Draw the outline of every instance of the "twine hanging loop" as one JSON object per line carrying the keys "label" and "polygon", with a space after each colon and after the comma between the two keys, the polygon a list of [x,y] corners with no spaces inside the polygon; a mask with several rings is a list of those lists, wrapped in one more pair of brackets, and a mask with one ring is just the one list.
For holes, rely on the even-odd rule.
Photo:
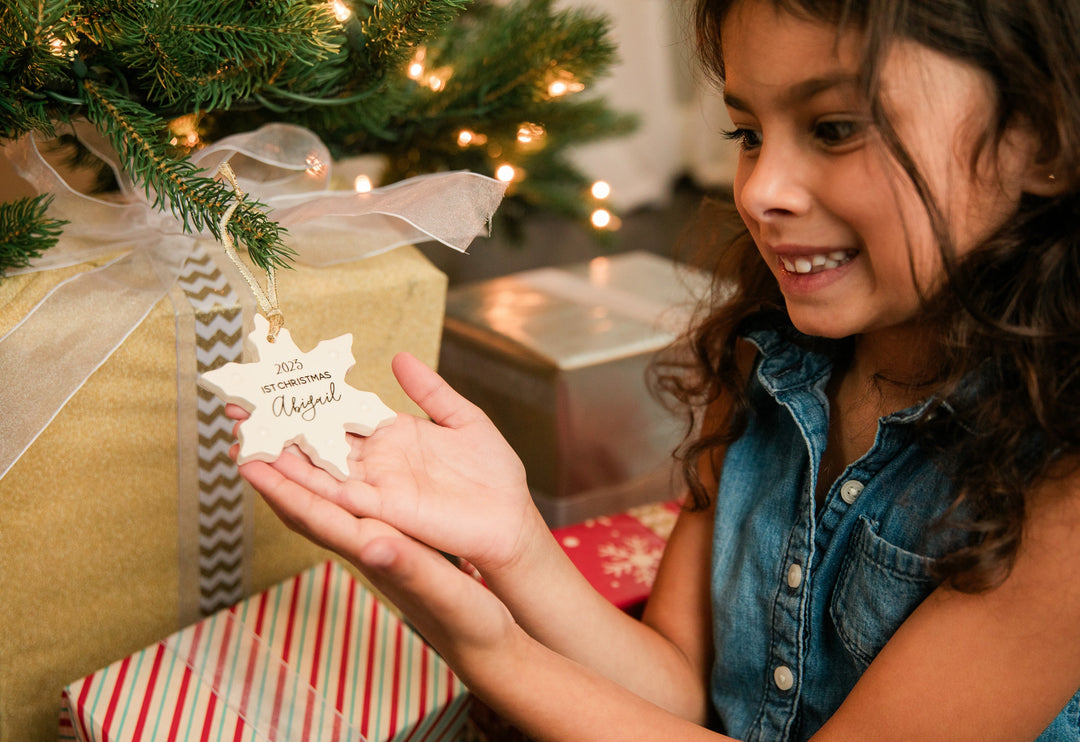
{"label": "twine hanging loop", "polygon": [[225,177],[232,187],[236,197],[223,214],[219,224],[220,238],[226,253],[244,278],[253,293],[269,323],[268,342],[275,342],[278,332],[284,327],[285,319],[278,305],[275,270],[272,265],[267,267],[267,286],[265,291],[247,266],[241,261],[232,238],[227,229],[230,219],[243,200],[245,196],[231,168],[226,161],[219,166],[217,173]]}

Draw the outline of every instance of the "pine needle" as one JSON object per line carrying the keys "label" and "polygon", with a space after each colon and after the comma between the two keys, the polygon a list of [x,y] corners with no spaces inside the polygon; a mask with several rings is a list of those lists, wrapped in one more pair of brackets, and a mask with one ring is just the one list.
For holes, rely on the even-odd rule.
{"label": "pine needle", "polygon": [[10,203],[0,203],[0,277],[10,270],[28,267],[33,259],[41,257],[43,253],[57,242],[65,221],[46,217],[46,212],[53,199],[52,195],[45,194],[35,197],[22,198]]}

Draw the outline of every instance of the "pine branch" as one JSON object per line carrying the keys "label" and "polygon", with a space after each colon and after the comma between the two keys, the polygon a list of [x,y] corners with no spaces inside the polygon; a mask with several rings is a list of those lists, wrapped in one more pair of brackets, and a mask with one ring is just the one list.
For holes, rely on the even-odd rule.
{"label": "pine branch", "polygon": [[76,32],[70,21],[69,11],[79,4],[57,0],[18,0],[6,3],[0,10],[0,136],[9,139],[31,130],[52,134],[52,110],[55,105],[55,96],[73,90],[69,81],[71,60],[57,51],[76,40]]}
{"label": "pine branch", "polygon": [[[206,229],[220,239],[219,221],[234,198],[233,192],[223,183],[201,175],[201,171],[188,160],[172,157],[162,132],[167,130],[164,122],[136,103],[87,78],[83,83],[88,105],[89,119],[109,140],[126,166],[125,170],[137,184],[142,184],[148,200],[158,209],[169,208],[188,232]],[[255,201],[246,201],[236,211],[229,225],[229,233],[246,248],[253,262],[262,268],[287,266],[292,251],[282,241],[283,229],[264,215],[265,205]]]}
{"label": "pine branch", "polygon": [[203,0],[168,0],[140,5],[135,12],[117,16],[115,48],[119,59],[129,68],[142,71],[140,81],[146,87],[148,100],[165,106],[188,105],[192,110],[229,108],[236,101],[248,98],[265,85],[284,78],[296,82],[316,68],[320,71],[312,88],[323,87],[336,77],[331,67],[344,37],[328,5],[294,0],[260,3],[254,6],[242,0],[208,3]]}
{"label": "pine branch", "polygon": [[371,14],[362,25],[363,33],[373,58],[391,58],[404,59],[403,54],[436,36],[437,31],[449,24],[470,0],[444,0],[438,3],[431,0],[382,0],[373,7]]}
{"label": "pine branch", "polygon": [[45,251],[56,243],[62,227],[66,221],[46,217],[46,212],[53,199],[52,195],[44,194],[31,198],[25,198],[12,202],[0,204],[0,277],[10,270],[27,267],[33,259],[40,257]]}
{"label": "pine branch", "polygon": [[31,90],[39,90],[66,72],[69,62],[57,52],[56,44],[69,44],[75,40],[76,34],[68,19],[73,8],[77,10],[79,3],[62,0],[17,0],[13,2],[6,2],[0,10],[0,37],[6,42],[0,57],[0,70],[13,88],[25,87]]}
{"label": "pine branch", "polygon": [[[325,0],[6,0],[0,6],[0,138],[15,138],[32,130],[54,136],[53,123],[88,117],[117,149],[123,167],[159,209],[169,209],[188,229],[218,230],[217,222],[233,195],[188,163],[183,145],[169,146],[166,120],[196,112],[202,142],[277,120],[312,128],[336,157],[377,152],[391,160],[390,179],[445,169],[470,169],[490,176],[505,154],[528,173],[526,180],[513,183],[507,198],[564,213],[584,202],[569,196],[584,180],[562,155],[566,146],[630,130],[632,121],[595,102],[553,97],[546,91],[553,75],[565,75],[585,85],[604,73],[615,57],[604,18],[581,11],[555,11],[552,0],[474,0],[340,0],[353,14],[340,24]],[[278,227],[254,204],[243,204],[229,229],[260,266],[282,265],[289,256]],[[426,47],[428,67],[454,70],[445,87],[437,92],[405,75],[406,63],[421,46]],[[541,125],[547,133],[542,147],[521,148],[515,132],[524,121]],[[488,148],[460,147],[456,138],[464,128],[483,133],[490,143]]]}

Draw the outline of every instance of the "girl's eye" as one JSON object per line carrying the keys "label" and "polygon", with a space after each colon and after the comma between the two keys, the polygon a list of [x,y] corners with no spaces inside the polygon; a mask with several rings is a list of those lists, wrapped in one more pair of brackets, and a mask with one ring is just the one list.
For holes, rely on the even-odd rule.
{"label": "girl's eye", "polygon": [[828,147],[841,146],[856,138],[865,128],[860,122],[852,120],[828,120],[815,123],[813,129],[813,134]]}
{"label": "girl's eye", "polygon": [[736,142],[742,151],[750,150],[759,147],[761,143],[761,137],[760,132],[746,128],[734,128],[736,129],[723,131],[722,134],[725,139]]}

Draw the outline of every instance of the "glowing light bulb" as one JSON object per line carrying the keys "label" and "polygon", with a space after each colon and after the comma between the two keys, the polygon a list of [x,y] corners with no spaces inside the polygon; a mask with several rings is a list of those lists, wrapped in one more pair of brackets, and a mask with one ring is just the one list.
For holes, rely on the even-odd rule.
{"label": "glowing light bulb", "polygon": [[526,144],[534,143],[546,136],[546,131],[543,126],[531,123],[524,123],[519,126],[517,133],[517,139],[519,143]]}
{"label": "glowing light bulb", "polygon": [[559,97],[571,93],[579,92],[585,89],[585,85],[576,79],[571,73],[561,70],[557,70],[549,76],[548,81],[547,90],[549,97]]}
{"label": "glowing light bulb", "polygon": [[344,23],[352,14],[351,9],[341,0],[333,0],[330,4],[335,17],[339,22]]}
{"label": "glowing light bulb", "polygon": [[417,48],[407,67],[407,74],[410,79],[419,81],[424,75],[425,70],[426,48],[422,46]]}
{"label": "glowing light bulb", "polygon": [[314,153],[309,153],[305,159],[305,162],[308,166],[306,170],[307,173],[312,176],[317,176],[322,175],[326,167],[325,163]]}
{"label": "glowing light bulb", "polygon": [[610,195],[611,191],[610,185],[606,181],[599,180],[594,183],[591,188],[591,193],[594,198],[601,200],[607,199]]}
{"label": "glowing light bulb", "polygon": [[61,39],[53,37],[49,42],[50,50],[51,54],[58,57],[62,57],[66,55],[67,44]]}
{"label": "glowing light bulb", "polygon": [[495,170],[495,175],[498,180],[508,183],[514,180],[517,174],[516,168],[509,164],[502,164]]}
{"label": "glowing light bulb", "polygon": [[612,216],[610,212],[605,209],[596,209],[591,216],[591,223],[598,229],[603,229],[608,227],[612,221]]}
{"label": "glowing light bulb", "polygon": [[458,132],[457,139],[457,143],[459,147],[464,148],[471,146],[479,146],[485,144],[488,139],[486,135],[467,129],[463,129]]}
{"label": "glowing light bulb", "polygon": [[373,190],[373,184],[371,178],[365,174],[359,174],[354,180],[354,190],[358,193],[367,193]]}
{"label": "glowing light bulb", "polygon": [[170,140],[170,144],[193,149],[200,145],[201,141],[198,132],[196,119],[194,115],[190,114],[169,121],[169,129],[173,136]]}
{"label": "glowing light bulb", "polygon": [[425,83],[433,91],[438,92],[444,89],[448,81],[453,76],[453,68],[449,66],[444,66],[428,72]]}

